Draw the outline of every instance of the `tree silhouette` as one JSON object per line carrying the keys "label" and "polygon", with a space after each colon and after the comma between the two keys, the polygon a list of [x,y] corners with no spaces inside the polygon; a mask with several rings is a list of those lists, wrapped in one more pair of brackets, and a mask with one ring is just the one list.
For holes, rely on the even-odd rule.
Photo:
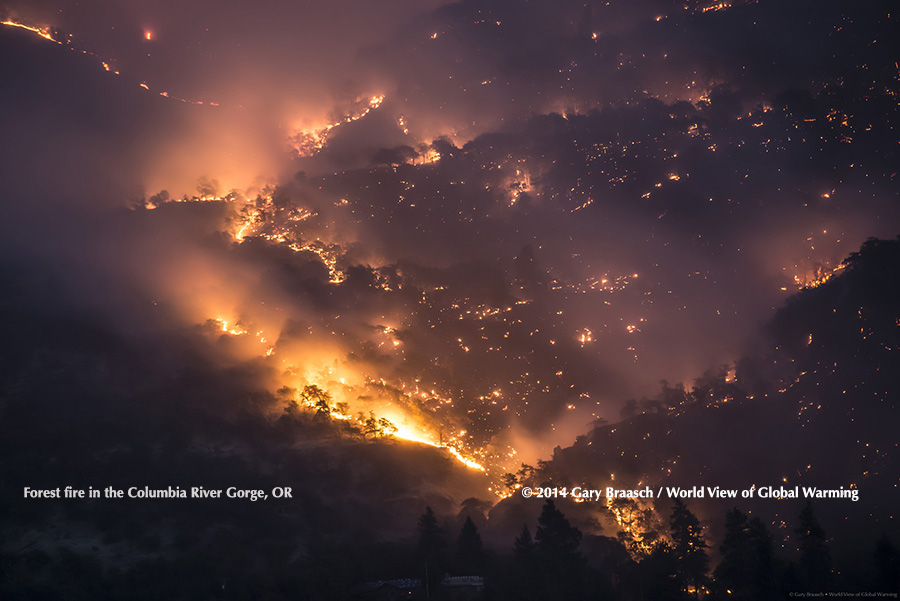
{"label": "tree silhouette", "polygon": [[522,463],[520,469],[516,473],[517,478],[521,484],[525,484],[531,481],[534,477],[535,473],[535,469],[533,466],[523,463]]}
{"label": "tree silhouette", "polygon": [[477,575],[482,573],[484,568],[484,552],[481,538],[475,525],[471,518],[467,517],[461,529],[456,546],[456,566],[459,573],[465,575]]}
{"label": "tree silhouette", "polygon": [[374,439],[381,437],[390,436],[397,432],[398,429],[395,424],[386,418],[378,418],[371,410],[367,418],[364,413],[359,412],[358,419],[362,426],[363,438],[370,436]]}
{"label": "tree silhouette", "polygon": [[874,559],[876,574],[875,584],[879,591],[897,591],[900,587],[900,555],[888,537],[884,535],[877,541],[873,559]]}
{"label": "tree silhouette", "polygon": [[688,586],[698,589],[706,583],[706,576],[709,566],[709,558],[706,551],[707,545],[703,539],[701,526],[698,519],[687,508],[681,499],[676,499],[670,519],[670,523],[673,546],[672,552],[677,561],[679,573]]}
{"label": "tree silhouette", "polygon": [[300,411],[298,403],[294,400],[290,400],[285,404],[284,411],[284,415],[290,418],[299,419]]}
{"label": "tree silhouette", "polygon": [[366,438],[370,435],[374,436],[377,431],[377,419],[371,410],[368,418],[364,413],[360,411],[357,416],[357,420],[361,425],[361,430],[364,438]]}
{"label": "tree silhouette", "polygon": [[303,402],[316,410],[318,415],[329,415],[331,410],[331,395],[316,385],[306,385],[300,393],[300,397]]}
{"label": "tree silhouette", "polygon": [[538,520],[539,526],[536,532],[537,549],[538,555],[545,559],[566,561],[574,559],[579,556],[578,549],[582,536],[580,531],[569,523],[552,499],[548,499]]}
{"label": "tree silhouette", "polygon": [[620,416],[625,419],[635,416],[638,412],[639,409],[637,400],[632,398],[626,401],[623,407],[620,411]]}
{"label": "tree silhouette", "polygon": [[419,538],[417,546],[417,556],[423,564],[421,568],[426,578],[428,587],[433,589],[435,583],[439,581],[445,567],[446,541],[444,531],[439,524],[433,511],[429,505],[418,521]]}
{"label": "tree silhouette", "polygon": [[763,523],[757,518],[750,519],[735,507],[726,514],[725,535],[720,549],[722,558],[715,572],[716,584],[720,594],[730,591],[727,597],[734,600],[772,598],[775,594],[772,541]]}
{"label": "tree silhouette", "polygon": [[799,517],[799,525],[795,530],[799,538],[800,556],[799,563],[801,583],[809,590],[828,590],[833,582],[832,568],[830,554],[827,547],[825,534],[815,515],[811,502],[807,502]]}
{"label": "tree silhouette", "polygon": [[651,507],[643,508],[633,499],[629,498],[616,498],[608,508],[608,512],[619,522],[621,529],[617,534],[618,541],[630,552],[634,555],[646,555],[652,552],[660,543],[661,539],[657,515]]}
{"label": "tree silhouette", "polygon": [[415,159],[419,155],[413,147],[406,145],[402,145],[391,148],[382,148],[375,152],[371,160],[373,164],[381,164],[394,166],[404,164]]}
{"label": "tree silhouette", "polygon": [[582,556],[578,550],[582,536],[581,532],[569,523],[552,499],[548,499],[538,520],[539,525],[535,535],[535,554],[539,569],[543,577],[543,587],[545,594],[562,597],[579,596],[585,583],[585,564]]}
{"label": "tree silhouette", "polygon": [[378,425],[380,430],[380,436],[391,436],[397,432],[398,430],[397,426],[392,422],[386,418],[381,417],[378,421]]}
{"label": "tree silhouette", "polygon": [[539,598],[540,593],[538,587],[538,567],[536,555],[536,546],[528,526],[523,524],[522,532],[515,540],[513,550],[513,559],[509,588],[512,598],[527,601]]}
{"label": "tree silhouette", "polygon": [[501,484],[506,488],[508,493],[512,494],[516,488],[518,484],[518,480],[515,474],[511,473],[505,473],[501,478]]}
{"label": "tree silhouette", "polygon": [[638,572],[640,580],[640,596],[647,599],[657,599],[669,601],[677,601],[688,598],[685,590],[685,582],[681,574],[678,560],[674,552],[668,545],[662,544],[656,546],[650,554],[641,561],[638,567]]}
{"label": "tree silhouette", "polygon": [[527,525],[524,525],[520,536],[515,539],[513,553],[515,562],[530,568],[533,564],[535,556],[535,544]]}
{"label": "tree silhouette", "polygon": [[446,545],[443,529],[439,525],[431,506],[427,506],[424,513],[420,517],[418,522],[419,536],[419,540],[417,549],[420,554],[425,555],[430,555],[442,550]]}

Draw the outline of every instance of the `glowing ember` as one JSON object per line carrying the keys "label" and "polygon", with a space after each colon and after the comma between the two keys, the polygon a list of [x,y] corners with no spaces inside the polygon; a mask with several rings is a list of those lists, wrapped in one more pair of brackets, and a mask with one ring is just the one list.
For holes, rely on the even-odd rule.
{"label": "glowing ember", "polygon": [[589,343],[593,342],[593,334],[591,330],[587,328],[584,328],[576,333],[578,341],[582,347]]}

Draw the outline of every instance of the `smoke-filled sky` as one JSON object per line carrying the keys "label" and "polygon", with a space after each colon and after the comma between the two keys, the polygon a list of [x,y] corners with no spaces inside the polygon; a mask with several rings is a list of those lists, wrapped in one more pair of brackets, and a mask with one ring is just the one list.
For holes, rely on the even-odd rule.
{"label": "smoke-filled sky", "polygon": [[522,0],[439,2],[199,2],[5,2],[0,7],[2,159],[3,253],[62,281],[61,311],[70,305],[162,352],[173,331],[206,345],[223,369],[244,366],[262,389],[284,396],[313,383],[348,405],[335,418],[371,411],[394,422],[405,436],[447,445],[467,460],[502,469],[567,444],[599,417],[616,422],[627,399],[655,395],[660,380],[691,382],[712,367],[736,361],[764,321],[794,292],[829,276],[868,237],[897,235],[896,98],[896,19],[885,6],[852,6],[839,2],[545,2]]}

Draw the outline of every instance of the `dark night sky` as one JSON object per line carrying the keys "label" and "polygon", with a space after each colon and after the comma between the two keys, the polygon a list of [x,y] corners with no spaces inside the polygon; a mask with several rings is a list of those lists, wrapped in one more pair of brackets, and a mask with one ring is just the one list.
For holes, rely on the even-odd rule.
{"label": "dark night sky", "polygon": [[[400,435],[444,443],[487,467],[493,483],[505,471],[569,445],[598,418],[618,423],[627,400],[658,395],[660,381],[692,383],[710,369],[732,370],[741,356],[769,348],[771,335],[760,329],[792,295],[835,271],[868,237],[893,238],[900,230],[897,173],[897,17],[885,3],[801,2],[555,2],[528,1],[236,3],[167,0],[150,2],[2,2],[0,18],[46,30],[56,44],[20,27],[0,26],[0,203],[0,251],[10,272],[53,282],[54,294],[17,276],[9,307],[29,307],[25,323],[85,322],[138,350],[151,381],[168,382],[189,362],[202,359],[207,377],[240,375],[247,389],[270,395],[252,410],[269,417],[281,413],[285,387],[321,386],[354,415],[371,410],[401,426]],[[235,415],[246,402],[223,391],[218,412]],[[4,352],[26,355],[46,343],[40,334]],[[657,468],[633,466],[635,482]],[[844,416],[836,413],[818,427],[834,427]]]}

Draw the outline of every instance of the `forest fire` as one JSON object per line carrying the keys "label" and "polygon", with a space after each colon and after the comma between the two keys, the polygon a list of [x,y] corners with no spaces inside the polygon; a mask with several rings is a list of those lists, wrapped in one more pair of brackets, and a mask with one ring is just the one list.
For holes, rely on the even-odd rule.
{"label": "forest fire", "polygon": [[841,264],[836,267],[830,267],[826,265],[821,265],[810,271],[804,274],[794,276],[795,284],[801,288],[814,288],[819,286],[832,279],[837,274],[847,267],[845,264]]}
{"label": "forest fire", "polygon": [[481,471],[485,471],[485,468],[479,463],[463,454],[455,445],[440,442],[436,442],[428,436],[420,433],[415,429],[405,425],[397,425],[393,436],[406,440],[446,450],[450,454],[459,462],[470,469]]}
{"label": "forest fire", "polygon": [[[413,425],[413,418],[399,409],[382,410],[391,402],[377,399],[362,402],[354,397],[363,396],[353,392],[367,377],[361,374],[344,371],[344,375],[339,378],[329,366],[339,363],[338,357],[325,356],[297,361],[291,358],[291,350],[279,351],[277,345],[269,345],[269,338],[263,329],[258,329],[253,336],[262,346],[249,350],[249,356],[264,357],[281,364],[284,379],[272,384],[272,390],[280,389],[288,385],[296,386],[300,392],[294,399],[307,409],[326,414],[331,418],[353,424],[363,437],[380,438],[396,438],[427,445],[444,450],[458,462],[468,468],[479,471],[486,471],[484,466],[473,458],[465,449],[468,445],[461,439],[465,431],[445,437],[441,434],[438,440],[428,433],[429,425]],[[245,338],[251,333],[241,320],[234,321],[222,318],[208,319],[216,334]],[[330,383],[322,386],[307,383],[311,379],[316,380],[320,371],[330,373]],[[323,365],[322,371],[312,368],[314,364]],[[304,374],[301,379],[297,380],[297,374]],[[336,402],[332,399],[345,399]]]}
{"label": "forest fire", "polygon": [[[897,14],[876,3],[824,7],[811,0],[685,0],[681,2],[397,2],[390,12],[370,3],[215,3],[109,3],[102,12],[80,3],[8,1],[0,15],[2,103],[0,259],[0,465],[8,466],[0,523],[0,597],[233,598],[326,599],[430,598],[779,599],[797,591],[896,591],[896,463],[898,279],[896,132],[900,126]],[[173,502],[117,496],[131,490],[199,492]],[[791,490],[836,491],[810,498],[761,491],[760,484]],[[41,491],[69,492],[64,504]]]}
{"label": "forest fire", "polygon": [[[289,145],[296,154],[301,157],[309,157],[314,155],[324,147],[334,129],[338,126],[360,120],[383,104],[385,96],[381,94],[365,98],[357,98],[346,114],[334,121],[324,125],[296,131],[289,138]],[[400,126],[405,127],[405,123]]]}

